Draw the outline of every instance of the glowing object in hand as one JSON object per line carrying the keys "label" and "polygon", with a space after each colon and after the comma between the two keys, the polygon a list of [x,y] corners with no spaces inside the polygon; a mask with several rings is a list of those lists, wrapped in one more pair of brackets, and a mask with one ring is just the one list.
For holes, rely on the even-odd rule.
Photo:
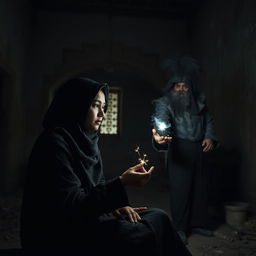
{"label": "glowing object in hand", "polygon": [[139,157],[138,159],[141,164],[143,164],[147,165],[147,164],[149,160],[145,158],[148,156],[145,154],[143,154],[143,158],[141,155],[139,149],[140,151],[140,147],[138,145],[136,149],[135,148],[135,153],[136,151]]}

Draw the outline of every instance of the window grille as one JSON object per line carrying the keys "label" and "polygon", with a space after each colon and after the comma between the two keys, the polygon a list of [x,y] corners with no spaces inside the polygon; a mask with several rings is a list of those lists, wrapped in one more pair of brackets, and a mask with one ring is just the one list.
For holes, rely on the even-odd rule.
{"label": "window grille", "polygon": [[100,133],[102,134],[106,134],[115,135],[120,134],[120,119],[121,99],[121,89],[119,88],[114,87],[110,87],[109,92],[108,109],[104,120],[100,128]]}

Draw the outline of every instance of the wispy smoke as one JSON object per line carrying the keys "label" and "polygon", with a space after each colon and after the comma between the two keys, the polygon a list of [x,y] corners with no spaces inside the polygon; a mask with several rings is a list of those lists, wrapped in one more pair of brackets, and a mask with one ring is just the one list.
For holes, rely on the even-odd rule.
{"label": "wispy smoke", "polygon": [[168,106],[165,98],[161,98],[156,100],[155,100],[152,102],[155,108],[155,110],[152,116],[152,122],[153,126],[157,131],[160,135],[165,136],[170,135],[172,125],[171,125],[167,107]]}

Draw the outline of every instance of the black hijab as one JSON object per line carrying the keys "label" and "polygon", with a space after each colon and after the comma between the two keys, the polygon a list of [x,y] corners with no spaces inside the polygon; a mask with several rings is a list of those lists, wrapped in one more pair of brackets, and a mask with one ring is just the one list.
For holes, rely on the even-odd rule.
{"label": "black hijab", "polygon": [[73,126],[78,123],[82,127],[85,121],[88,111],[93,100],[99,91],[100,89],[104,92],[106,100],[106,105],[107,107],[108,93],[109,95],[107,83],[100,83],[88,78],[78,77],[79,78],[74,78],[67,81],[61,86],[59,87],[49,108],[45,115],[43,122],[43,127],[46,129],[50,129],[56,127],[68,127]]}
{"label": "black hijab", "polygon": [[[69,141],[70,141],[70,145],[73,145],[73,150],[77,152],[83,160],[84,164],[89,171],[88,175],[90,176],[91,183],[95,185],[100,181],[102,175],[102,166],[100,153],[98,147],[98,135],[96,131],[89,132],[84,129],[85,120],[89,109],[93,100],[99,91],[102,90],[105,95],[106,101],[106,107],[109,93],[107,83],[100,83],[90,79],[82,77],[69,80],[58,89],[52,102],[48,110],[45,115],[43,122],[43,126],[46,132],[54,130],[55,132],[59,133]],[[94,172],[91,167],[98,169],[100,172]]]}

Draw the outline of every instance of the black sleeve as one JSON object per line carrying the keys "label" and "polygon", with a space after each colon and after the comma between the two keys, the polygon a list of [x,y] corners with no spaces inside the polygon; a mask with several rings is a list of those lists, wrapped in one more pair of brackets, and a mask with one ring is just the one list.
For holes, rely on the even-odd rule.
{"label": "black sleeve", "polygon": [[155,150],[159,152],[164,152],[168,151],[168,144],[161,145],[156,142],[153,136],[152,137],[152,145]]}
{"label": "black sleeve", "polygon": [[55,140],[50,143],[46,161],[48,161],[47,165],[52,175],[50,185],[52,191],[53,189],[54,200],[59,207],[73,216],[78,216],[82,214],[85,216],[91,216],[96,217],[114,210],[129,204],[126,192],[119,178],[117,177],[104,183],[102,183],[94,187],[90,186],[85,186],[81,184],[81,181],[75,172],[72,164],[74,160],[67,144]]}

